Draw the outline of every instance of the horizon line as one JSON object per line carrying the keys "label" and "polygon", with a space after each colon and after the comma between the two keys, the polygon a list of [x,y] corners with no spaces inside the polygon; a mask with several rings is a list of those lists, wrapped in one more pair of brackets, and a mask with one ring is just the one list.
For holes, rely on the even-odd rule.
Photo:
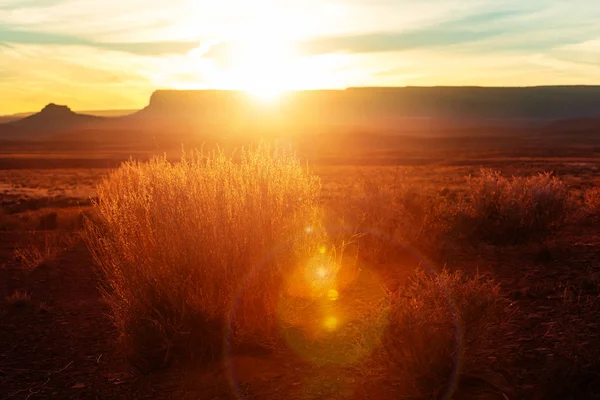
{"label": "horizon line", "polygon": [[[392,90],[397,89],[433,89],[437,88],[458,89],[525,89],[548,88],[600,88],[600,84],[588,84],[566,85],[535,85],[513,86],[475,85],[416,85],[394,86],[351,86],[344,88],[295,89],[284,90],[283,94],[289,93],[310,92],[327,92],[355,90],[382,89]],[[242,89],[230,89],[210,88],[188,89],[166,88],[157,88],[149,92],[150,99],[156,92],[227,92],[246,93],[249,91]],[[84,109],[72,109],[73,112],[82,113],[105,112],[134,111],[139,111],[146,106],[140,108],[135,107],[127,108],[106,108]],[[34,111],[24,111],[6,114],[0,112],[0,117],[5,118],[15,117],[34,114],[42,109]],[[51,101],[43,107],[52,104],[69,107],[68,104],[61,104]]]}

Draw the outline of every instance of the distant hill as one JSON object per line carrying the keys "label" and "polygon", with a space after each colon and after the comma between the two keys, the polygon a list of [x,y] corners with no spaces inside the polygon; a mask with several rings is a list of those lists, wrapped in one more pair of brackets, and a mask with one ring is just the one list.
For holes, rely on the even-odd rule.
{"label": "distant hill", "polygon": [[168,137],[174,140],[189,134],[198,139],[209,137],[220,138],[230,135],[247,136],[253,132],[290,133],[297,132],[303,134],[323,132],[373,132],[408,135],[501,135],[509,129],[531,130],[546,129],[554,133],[575,131],[600,134],[600,86],[548,86],[516,88],[454,87],[351,88],[344,90],[320,90],[289,92],[274,104],[261,103],[244,92],[212,90],[184,91],[160,90],[153,93],[147,107],[129,115],[125,112],[112,112],[103,117],[72,112],[68,107],[49,104],[41,112],[0,125],[0,135],[4,138],[16,136],[22,139],[49,137],[75,138],[90,132],[95,142],[103,140],[102,132],[112,132],[107,138],[118,139],[120,130],[130,138],[142,133],[149,137]]}
{"label": "distant hill", "polygon": [[31,138],[43,136],[43,137],[60,132],[65,132],[77,129],[79,130],[98,126],[106,119],[102,117],[74,113],[68,106],[50,104],[46,106],[39,112],[25,117],[21,119],[10,121],[0,126],[0,134]]}
{"label": "distant hill", "polygon": [[0,124],[2,124],[13,121],[22,119],[31,115],[35,113],[17,113],[19,114],[6,115],[0,116]]}

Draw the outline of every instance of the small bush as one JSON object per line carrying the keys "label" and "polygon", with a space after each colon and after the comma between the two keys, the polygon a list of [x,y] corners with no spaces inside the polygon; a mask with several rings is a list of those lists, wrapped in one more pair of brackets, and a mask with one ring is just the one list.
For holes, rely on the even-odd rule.
{"label": "small bush", "polygon": [[391,299],[389,327],[383,341],[384,352],[380,357],[387,366],[389,373],[398,386],[403,398],[421,398],[426,399],[443,398],[455,389],[460,379],[472,373],[484,374],[489,369],[489,356],[498,356],[498,339],[502,340],[502,326],[508,326],[510,320],[506,301],[499,295],[499,287],[491,281],[480,277],[469,278],[458,272],[453,273],[444,271],[437,275],[429,274],[419,269],[410,278],[406,286],[393,293]]}
{"label": "small bush", "polygon": [[444,198],[417,185],[407,172],[397,172],[390,175],[381,174],[378,178],[363,179],[360,183],[359,190],[350,201],[347,209],[355,216],[355,222],[358,226],[358,231],[362,236],[361,241],[363,249],[367,249],[367,257],[379,262],[387,262],[395,259],[399,250],[406,246],[410,246],[431,253],[441,249],[447,242],[446,234],[450,227],[456,206]]}
{"label": "small bush", "polygon": [[595,187],[585,191],[583,197],[583,204],[586,212],[592,215],[596,216],[600,215],[600,187]]}
{"label": "small bush", "polygon": [[53,261],[59,253],[59,248],[55,240],[50,238],[52,236],[46,236],[44,242],[41,246],[32,242],[26,245],[20,245],[15,249],[14,254],[15,259],[22,265],[24,269],[31,271],[43,264]]}
{"label": "small bush", "polygon": [[546,173],[531,177],[519,177],[505,178],[497,171],[482,170],[480,177],[469,177],[466,196],[471,203],[464,204],[462,211],[463,219],[458,227],[463,233],[467,233],[470,237],[494,243],[511,244],[521,243],[531,240],[541,240],[563,226],[573,214],[573,202],[567,187],[561,180]]}
{"label": "small bush", "polygon": [[6,297],[7,303],[13,307],[18,308],[23,308],[31,305],[31,296],[26,291],[20,290],[15,290],[11,295]]}
{"label": "small bush", "polygon": [[55,234],[45,234],[42,242],[31,240],[26,244],[21,244],[17,246],[14,252],[14,256],[17,261],[20,262],[24,269],[31,271],[42,265],[52,263],[63,250],[74,244],[75,238],[69,235]]}
{"label": "small bush", "polygon": [[221,350],[225,334],[234,344],[247,343],[265,346],[277,340],[278,304],[281,300],[285,278],[301,265],[307,265],[323,246],[326,237],[321,227],[318,203],[320,184],[319,178],[304,170],[294,155],[261,147],[237,153],[235,160],[220,152],[185,154],[179,163],[172,163],[163,158],[154,158],[149,163],[127,162],[99,185],[95,214],[87,223],[87,242],[98,263],[105,282],[104,292],[112,308],[112,314],[133,361],[142,369],[149,370],[160,366],[174,357],[215,356]]}

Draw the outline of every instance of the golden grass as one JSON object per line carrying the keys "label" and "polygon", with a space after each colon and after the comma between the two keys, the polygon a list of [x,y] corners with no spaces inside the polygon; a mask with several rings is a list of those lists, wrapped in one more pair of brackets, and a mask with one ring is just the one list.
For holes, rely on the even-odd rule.
{"label": "golden grass", "polygon": [[540,240],[562,227],[573,215],[574,203],[567,186],[564,182],[548,173],[540,174],[529,177],[517,177],[505,178],[498,171],[482,170],[479,177],[469,177],[467,184],[467,196],[469,203],[464,207],[463,214],[466,218],[464,222],[472,228],[471,234],[475,237],[492,242],[501,243],[519,243],[531,240]]}
{"label": "golden grass", "polygon": [[[482,170],[477,177],[466,177],[466,185],[460,193],[451,193],[418,184],[412,176],[404,171],[377,178],[363,179],[356,193],[337,207],[343,213],[358,216],[358,232],[364,235],[362,249],[366,249],[366,255],[375,262],[384,263],[397,259],[399,251],[407,247],[415,248],[431,257],[443,254],[445,250],[469,243],[487,242],[497,244],[515,244],[544,240],[575,217],[577,205],[564,182],[546,173],[530,177],[503,177],[498,171]],[[590,204],[595,200],[592,192],[586,201]]]}
{"label": "golden grass", "polygon": [[73,245],[76,239],[73,235],[61,234],[45,233],[42,242],[31,240],[27,243],[21,243],[15,248],[14,255],[15,259],[21,264],[24,269],[31,271],[42,265],[53,262],[62,251]]}
{"label": "golden grass", "polygon": [[474,372],[482,376],[490,370],[488,356],[498,356],[501,350],[494,346],[501,341],[511,321],[511,312],[508,303],[500,294],[500,287],[490,279],[478,276],[470,278],[459,272],[443,271],[437,274],[417,270],[410,277],[406,285],[391,294],[388,331],[383,339],[383,350],[380,355],[380,363],[387,366],[388,374],[405,398],[453,398],[461,380]]}
{"label": "golden grass", "polygon": [[[145,163],[131,161],[122,165],[99,185],[95,214],[88,222],[86,237],[106,282],[104,292],[110,303],[115,322],[132,356],[144,370],[165,364],[173,356],[216,355],[221,351],[224,336],[235,344],[246,343],[267,346],[278,340],[278,305],[285,294],[286,278],[299,275],[295,272],[310,264],[313,257],[326,257],[323,248],[333,257],[321,221],[321,212],[318,202],[321,186],[319,178],[303,168],[293,154],[260,146],[256,149],[244,150],[229,158],[221,152],[184,154],[180,162],[172,163],[160,157]],[[326,268],[336,269],[335,264],[329,263]]]}
{"label": "golden grass", "polygon": [[[493,368],[488,360],[502,358],[498,345],[512,316],[497,284],[490,280],[447,270],[437,274],[417,270],[392,289],[378,277],[378,267],[403,268],[394,251],[400,245],[412,245],[425,253],[460,240],[517,243],[542,237],[561,227],[572,215],[573,201],[564,183],[547,174],[526,178],[503,178],[499,173],[484,171],[476,178],[468,178],[466,191],[460,195],[421,188],[404,175],[388,180],[371,179],[325,211],[320,204],[320,179],[302,167],[295,155],[262,146],[227,156],[223,152],[187,153],[175,164],[160,156],[147,163],[127,162],[100,183],[93,215],[87,220],[85,237],[101,271],[104,293],[126,349],[134,364],[146,371],[165,365],[172,359],[219,356],[225,344],[270,347],[281,342],[312,363],[360,364],[384,373],[405,398],[442,398],[459,387],[461,378]],[[352,260],[341,252],[347,243],[357,240],[362,262],[371,266],[373,273],[345,268]]]}
{"label": "golden grass", "polygon": [[600,187],[594,187],[584,192],[583,201],[584,206],[586,211],[592,215],[600,215]]}

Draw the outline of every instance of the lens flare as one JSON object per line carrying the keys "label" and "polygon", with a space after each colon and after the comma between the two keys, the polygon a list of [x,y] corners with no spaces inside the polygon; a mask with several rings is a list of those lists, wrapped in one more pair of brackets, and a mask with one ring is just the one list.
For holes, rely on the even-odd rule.
{"label": "lens flare", "polygon": [[338,291],[334,289],[330,289],[327,293],[327,298],[332,301],[336,301],[339,299],[339,295]]}
{"label": "lens flare", "polygon": [[334,316],[327,316],[324,322],[324,326],[327,330],[331,332],[337,329],[339,323],[338,319]]}
{"label": "lens flare", "polygon": [[321,279],[325,279],[327,276],[328,275],[327,270],[325,267],[321,266],[322,267],[317,268],[316,273],[317,277]]}

